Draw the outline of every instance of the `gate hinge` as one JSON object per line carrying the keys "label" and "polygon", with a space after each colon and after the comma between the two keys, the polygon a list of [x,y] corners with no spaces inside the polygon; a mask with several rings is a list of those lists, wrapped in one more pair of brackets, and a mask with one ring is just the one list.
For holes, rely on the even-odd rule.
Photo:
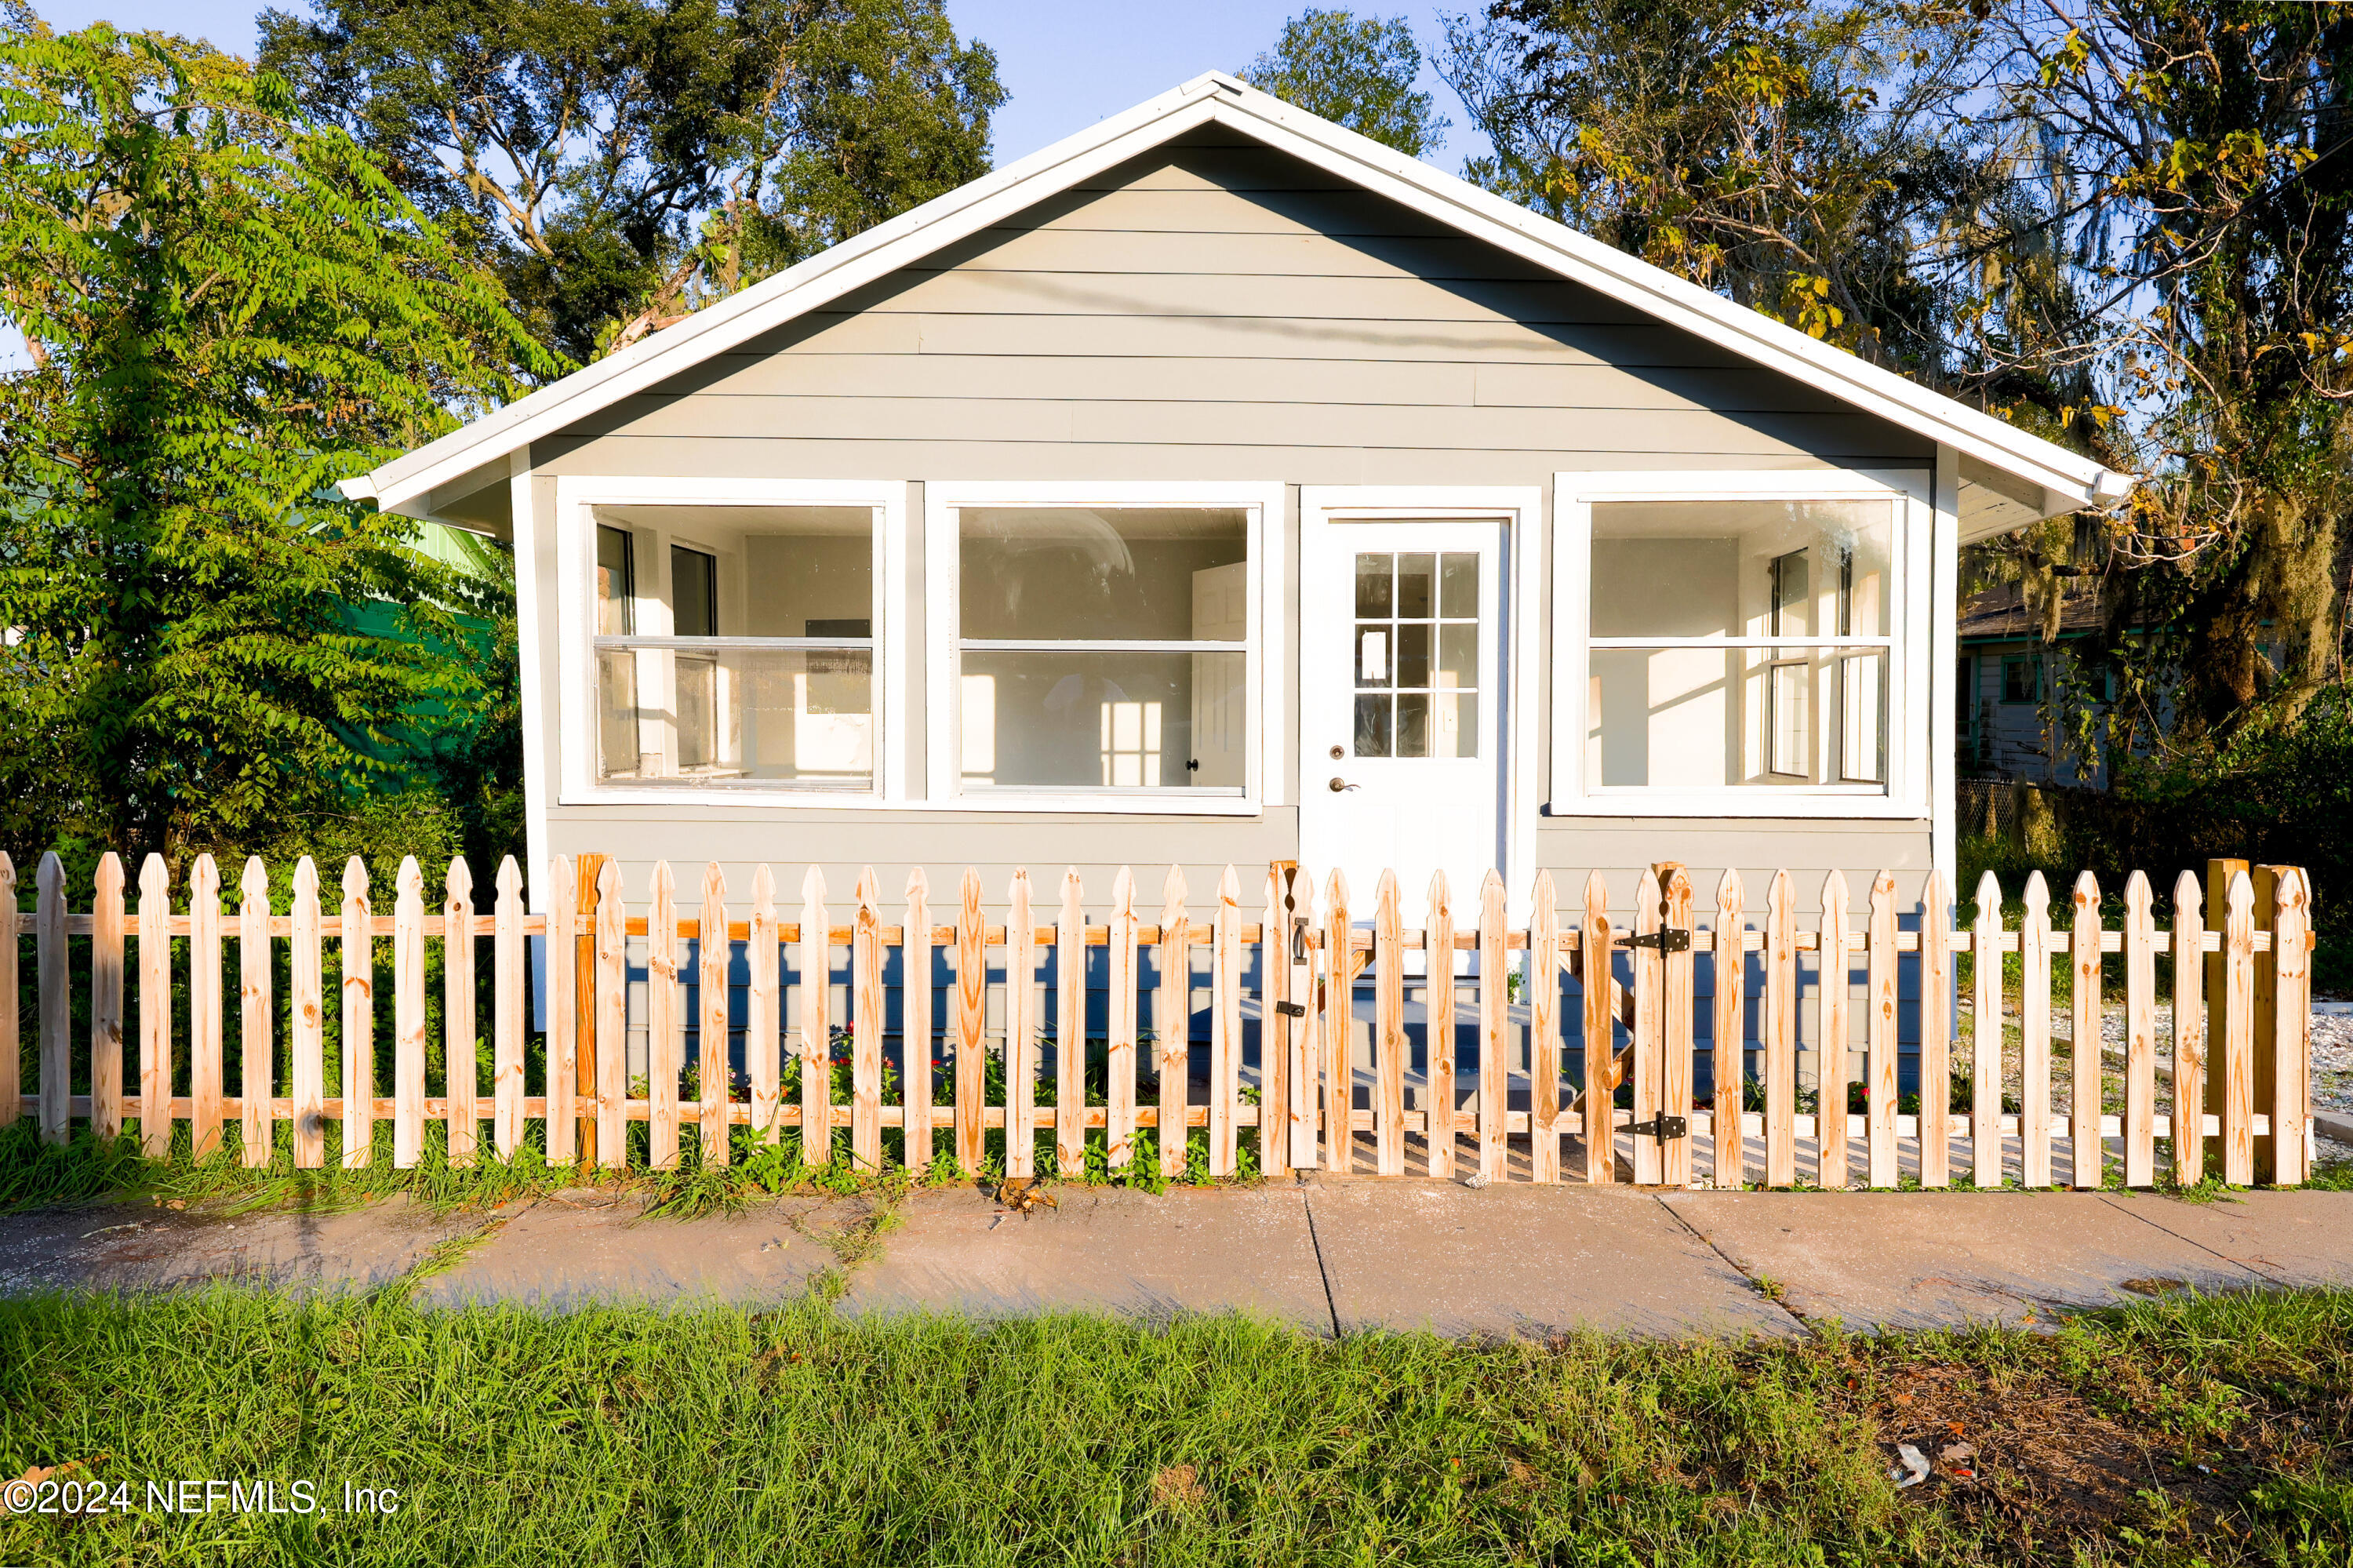
{"label": "gate hinge", "polygon": [[1661,1145],[1687,1136],[1689,1129],[1687,1118],[1662,1115],[1650,1121],[1634,1124],[1630,1129],[1635,1137],[1651,1137]]}
{"label": "gate hinge", "polygon": [[1276,1011],[1282,1016],[1293,1018],[1304,1018],[1307,1009],[1303,1003],[1282,1001],[1275,1002]]}
{"label": "gate hinge", "polygon": [[1669,927],[1654,933],[1637,935],[1630,938],[1630,946],[1636,948],[1656,948],[1664,953],[1688,952],[1692,947],[1694,934],[1691,930]]}

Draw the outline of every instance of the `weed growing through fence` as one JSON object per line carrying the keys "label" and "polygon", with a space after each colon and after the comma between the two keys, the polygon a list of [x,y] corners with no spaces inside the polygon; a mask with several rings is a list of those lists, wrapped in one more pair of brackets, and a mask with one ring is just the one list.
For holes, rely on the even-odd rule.
{"label": "weed growing through fence", "polygon": [[[1828,1327],[1795,1342],[1602,1339],[1469,1343],[1374,1333],[1333,1341],[1242,1318],[1182,1318],[1157,1328],[1079,1316],[999,1324],[837,1317],[838,1272],[800,1301],[768,1311],[425,1309],[407,1287],[307,1301],[228,1291],[147,1298],[54,1297],[0,1302],[0,1465],[10,1477],[77,1460],[99,1482],[215,1478],[399,1489],[396,1511],[0,1517],[0,1561],[98,1564],[127,1560],[463,1563],[546,1559],[588,1563],[2073,1563],[2128,1560],[2161,1567],[2340,1562],[2353,1512],[2353,1294],[2202,1298],[2184,1289],[2042,1332],[1993,1330],[1859,1339]],[[1898,1493],[1888,1472],[1898,1442],[1927,1455],[1933,1479]]]}

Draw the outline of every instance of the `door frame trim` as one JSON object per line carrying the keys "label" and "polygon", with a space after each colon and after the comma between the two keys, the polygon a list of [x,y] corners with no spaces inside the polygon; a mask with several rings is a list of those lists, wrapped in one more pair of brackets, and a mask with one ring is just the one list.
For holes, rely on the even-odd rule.
{"label": "door frame trim", "polygon": [[[1538,755],[1541,685],[1545,673],[1540,633],[1546,537],[1544,489],[1538,486],[1301,486],[1301,599],[1293,607],[1303,660],[1307,631],[1303,574],[1312,532],[1331,523],[1388,519],[1501,520],[1503,525],[1504,581],[1498,600],[1506,621],[1496,651],[1504,685],[1499,703],[1506,749],[1498,811],[1510,920],[1525,923],[1534,872],[1535,815],[1540,804]],[[1292,716],[1304,779],[1307,758],[1303,697]],[[1461,890],[1475,901],[1475,889]]]}

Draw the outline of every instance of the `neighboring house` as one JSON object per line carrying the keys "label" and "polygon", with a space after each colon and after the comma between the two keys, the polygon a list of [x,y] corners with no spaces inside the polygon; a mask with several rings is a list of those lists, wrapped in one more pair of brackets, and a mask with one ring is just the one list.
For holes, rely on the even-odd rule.
{"label": "neighboring house", "polygon": [[2007,584],[1980,592],[1962,606],[1958,628],[1957,736],[1960,770],[1963,776],[2104,789],[2109,780],[2105,756],[2085,758],[2075,754],[2052,719],[2046,700],[2062,681],[2102,713],[2116,699],[2116,672],[2105,661],[2084,661],[2077,651],[2104,625],[2104,610],[2095,590],[2069,593],[2062,599],[2057,639],[2049,644],[2042,640],[2041,618],[2027,609],[2020,584]]}
{"label": "neighboring house", "polygon": [[1213,73],[903,215],[347,485],[387,507],[512,539],[518,561],[532,852],[616,854],[636,898],[651,861],[722,862],[740,899],[753,863],[820,865],[838,907],[869,863],[895,900],[912,865],[928,868],[936,907],[965,864],[981,867],[993,906],[1017,864],[1051,882],[1075,863],[1098,910],[1118,864],[1134,863],[1147,909],[1175,862],[1199,900],[1229,862],[1252,881],[1274,859],[1348,874],[1361,916],[1381,867],[1400,873],[1413,921],[1437,869],[1469,900],[1489,865],[1506,871],[1516,919],[1539,866],[1572,903],[1589,868],[1609,870],[1621,902],[1642,864],[1682,860],[1712,897],[1716,868],[1792,872],[1810,908],[1826,871],[1896,870],[1906,897],[1952,853],[1957,546],[2124,493],[2131,481],[1220,75]]}

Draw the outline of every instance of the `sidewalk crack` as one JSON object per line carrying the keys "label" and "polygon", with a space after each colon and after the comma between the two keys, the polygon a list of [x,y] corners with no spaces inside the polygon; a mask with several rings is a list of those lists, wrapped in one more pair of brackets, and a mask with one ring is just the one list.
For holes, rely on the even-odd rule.
{"label": "sidewalk crack", "polygon": [[2113,1202],[2105,1192],[2098,1194],[2104,1203],[2119,1213],[2139,1220],[2156,1229],[2233,1267],[2255,1274],[2274,1284],[2284,1285],[2288,1283],[2286,1278],[2261,1264],[2250,1260],[2232,1257],[2163,1224],[2145,1214]]}
{"label": "sidewalk crack", "polygon": [[1756,1290],[1759,1297],[1780,1309],[1801,1327],[1809,1327],[1808,1319],[1780,1296],[1767,1294],[1757,1277],[1743,1266],[1694,1224],[1662,1196],[1654,1196],[1653,1201],[1690,1234],[1716,1255]]}
{"label": "sidewalk crack", "polygon": [[1303,1201],[1314,1254],[1335,1340],[1344,1337],[1327,1264],[1322,1248],[1313,1205],[1312,1188],[1302,1188]]}

